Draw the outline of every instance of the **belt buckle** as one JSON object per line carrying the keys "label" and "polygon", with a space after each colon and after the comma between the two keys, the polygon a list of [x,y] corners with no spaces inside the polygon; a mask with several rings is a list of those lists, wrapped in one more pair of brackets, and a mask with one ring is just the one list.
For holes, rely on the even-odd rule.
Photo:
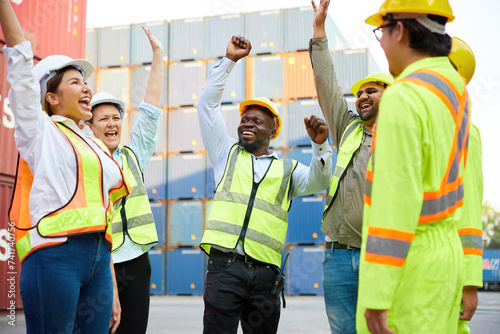
{"label": "belt buckle", "polygon": [[255,263],[249,259],[251,259],[249,256],[245,254],[244,261],[247,265],[252,265]]}

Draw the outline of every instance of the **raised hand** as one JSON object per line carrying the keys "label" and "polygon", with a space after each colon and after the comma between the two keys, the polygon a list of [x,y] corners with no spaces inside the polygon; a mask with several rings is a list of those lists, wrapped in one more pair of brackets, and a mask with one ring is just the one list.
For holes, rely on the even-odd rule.
{"label": "raised hand", "polygon": [[310,0],[314,11],[313,22],[313,37],[321,37],[326,36],[325,26],[325,22],[327,17],[327,13],[330,2],[330,0],[320,0],[319,6],[316,6],[314,0]]}
{"label": "raised hand", "polygon": [[162,55],[164,52],[163,46],[162,44],[153,34],[150,29],[142,25],[142,28],[146,34],[150,42],[153,52],[155,52],[156,51],[161,53]]}
{"label": "raised hand", "polygon": [[328,127],[325,121],[317,116],[311,115],[310,119],[306,117],[304,119],[304,123],[309,136],[315,143],[320,144],[324,143],[326,141],[328,134]]}
{"label": "raised hand", "polygon": [[228,45],[226,52],[226,58],[227,58],[235,62],[245,57],[249,54],[252,47],[250,41],[245,39],[245,37],[237,35],[239,36],[232,36],[232,38]]}

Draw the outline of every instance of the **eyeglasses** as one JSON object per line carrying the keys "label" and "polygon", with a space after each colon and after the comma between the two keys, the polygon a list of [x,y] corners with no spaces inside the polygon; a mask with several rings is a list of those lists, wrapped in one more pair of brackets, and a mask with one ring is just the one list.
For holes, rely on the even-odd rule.
{"label": "eyeglasses", "polygon": [[377,28],[373,29],[373,32],[378,42],[380,42],[380,40],[382,37],[383,33],[382,29],[385,28],[390,27],[396,25],[397,22],[395,21],[394,21],[384,24]]}

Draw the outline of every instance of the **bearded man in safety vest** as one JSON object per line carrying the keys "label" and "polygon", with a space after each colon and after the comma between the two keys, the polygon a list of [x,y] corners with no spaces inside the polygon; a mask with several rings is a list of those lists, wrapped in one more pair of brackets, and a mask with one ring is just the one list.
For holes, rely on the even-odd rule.
{"label": "bearded man in safety vest", "polygon": [[381,99],[380,110],[373,136],[372,155],[366,174],[366,188],[362,236],[363,240],[360,261],[360,280],[356,320],[358,333],[456,333],[460,311],[462,291],[463,254],[461,241],[457,232],[457,222],[464,199],[463,174],[466,156],[470,107],[464,80],[453,67],[448,58],[451,46],[451,37],[445,33],[445,23],[455,19],[447,0],[430,1],[418,0],[385,0],[378,13],[369,17],[366,22],[377,27],[374,31],[387,57],[390,71],[396,78],[395,83],[388,88]]}
{"label": "bearded man in safety vest", "polygon": [[313,26],[313,37],[310,41],[309,49],[319,103],[329,127],[333,141],[337,148],[337,161],[334,171],[324,212],[321,230],[326,234],[326,246],[323,264],[323,282],[325,305],[331,332],[345,334],[356,333],[356,324],[355,320],[358,291],[359,260],[361,244],[361,234],[363,215],[363,196],[365,189],[365,174],[370,154],[372,131],[378,112],[379,103],[385,89],[394,81],[391,75],[384,73],[374,73],[355,83],[350,91],[357,97],[356,104],[357,114],[349,109],[338,82],[334,66],[329,52],[325,26],[329,1],[321,0],[319,6],[312,2],[314,11]]}
{"label": "bearded man in safety vest", "polygon": [[281,119],[277,106],[267,98],[256,98],[243,101],[240,105],[241,120],[238,129],[239,142],[229,138],[220,110],[222,95],[229,75],[236,62],[250,53],[251,42],[240,36],[233,36],[227,48],[226,55],[217,66],[212,69],[199,99],[198,108],[200,127],[203,141],[214,170],[217,187],[211,210],[200,246],[209,256],[205,290],[204,333],[236,333],[240,320],[244,332],[261,333],[276,333],[280,314],[280,293],[282,289],[280,266],[287,227],[287,215],[293,198],[316,193],[325,190],[328,186],[332,170],[332,152],[327,140],[328,127],[324,121],[314,116],[304,119],[306,129],[312,141],[313,155],[310,168],[290,159],[279,159],[276,152],[269,150],[270,141],[278,136],[281,128]]}

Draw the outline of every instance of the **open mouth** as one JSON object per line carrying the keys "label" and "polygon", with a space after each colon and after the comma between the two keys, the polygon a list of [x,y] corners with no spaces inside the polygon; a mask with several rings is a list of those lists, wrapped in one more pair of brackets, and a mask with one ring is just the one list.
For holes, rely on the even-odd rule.
{"label": "open mouth", "polygon": [[90,104],[90,100],[91,101],[89,97],[85,97],[81,99],[77,102],[85,109],[89,111],[91,110]]}
{"label": "open mouth", "polygon": [[118,137],[118,132],[115,130],[111,131],[109,131],[105,133],[105,137],[108,139],[117,139]]}
{"label": "open mouth", "polygon": [[372,105],[372,103],[368,102],[363,102],[361,103],[360,104],[360,109],[363,110],[367,108],[370,108]]}
{"label": "open mouth", "polygon": [[243,131],[242,134],[243,137],[250,138],[255,136],[255,134],[253,132],[249,131]]}

